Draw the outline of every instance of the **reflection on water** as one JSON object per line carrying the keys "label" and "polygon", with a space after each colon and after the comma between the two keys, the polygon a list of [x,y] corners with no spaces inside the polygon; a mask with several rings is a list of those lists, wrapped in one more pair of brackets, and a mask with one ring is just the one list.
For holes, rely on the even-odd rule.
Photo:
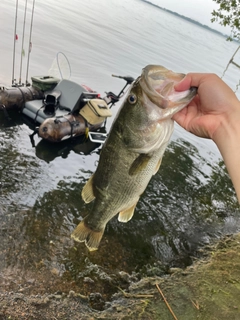
{"label": "reflection on water", "polygon": [[[85,215],[88,210],[80,196],[82,188],[86,181],[85,177],[78,181],[71,179],[59,180],[55,188],[47,189],[35,197],[34,205],[27,207],[19,196],[27,197],[30,192],[34,198],[33,189],[45,186],[43,182],[48,183],[48,176],[44,181],[44,173],[41,168],[41,163],[26,155],[20,154],[6,139],[0,151],[1,164],[0,223],[1,227],[0,238],[0,274],[6,286],[7,271],[17,269],[18,275],[24,270],[25,278],[27,272],[41,272],[46,276],[46,272],[57,275],[61,279],[59,283],[69,289],[77,287],[81,291],[85,277],[98,278],[98,285],[109,294],[116,290],[111,286],[100,281],[102,276],[105,282],[109,274],[115,274],[122,269],[127,272],[140,271],[161,274],[171,266],[184,266],[192,263],[192,257],[197,255],[198,249],[207,244],[213,239],[227,233],[239,231],[239,211],[233,187],[222,162],[213,165],[205,159],[200,156],[195,146],[180,139],[171,143],[164,156],[160,171],[154,176],[138,204],[133,219],[126,224],[119,223],[115,218],[109,223],[98,251],[93,253],[88,252],[83,244],[76,244],[70,239],[70,235],[81,217]],[[36,146],[36,151],[48,162],[54,159],[57,146],[50,150],[48,156],[44,155],[47,145],[43,142]],[[82,157],[81,153],[87,152],[82,142],[78,144],[76,142],[65,146],[67,154],[70,149],[82,150],[78,156]],[[56,291],[57,281],[51,281],[52,285],[43,290]],[[211,174],[207,175],[202,170],[203,166],[209,166]],[[85,294],[92,288],[85,286]],[[3,130],[0,135],[5,135]]]}
{"label": "reflection on water", "polygon": [[57,157],[67,158],[71,151],[73,151],[78,154],[83,155],[88,155],[93,151],[98,148],[102,146],[100,143],[91,142],[90,140],[87,140],[85,136],[80,136],[80,137],[66,141],[66,140],[60,143],[53,144],[46,141],[42,140],[35,146],[36,154],[37,157],[47,162],[51,162],[52,161]]}
{"label": "reflection on water", "polygon": [[[29,137],[28,141],[31,142],[33,148],[35,148],[35,153],[38,158],[47,162],[53,161],[56,157],[61,157],[66,159],[73,150],[76,154],[89,155],[95,150],[101,147],[101,144],[92,142],[84,136],[80,136],[72,139],[64,140],[58,143],[52,143],[42,139],[38,139],[35,135],[33,135],[36,125],[33,121],[13,111],[8,111],[5,113],[0,111],[0,128],[9,128],[10,133],[13,128],[13,136],[20,128],[21,130],[21,125],[26,124],[30,129],[29,133]],[[98,131],[106,134],[106,128],[102,126]]]}

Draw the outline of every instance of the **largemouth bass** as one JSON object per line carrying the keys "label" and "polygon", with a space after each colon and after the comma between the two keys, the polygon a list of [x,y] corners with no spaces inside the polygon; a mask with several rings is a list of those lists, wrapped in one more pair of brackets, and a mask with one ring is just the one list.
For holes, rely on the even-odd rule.
{"label": "largemouth bass", "polygon": [[120,222],[128,222],[132,217],[139,198],[146,188],[151,178],[159,169],[163,155],[173,131],[174,121],[170,118],[189,103],[196,94],[197,89],[193,87],[183,92],[176,92],[173,87],[186,75],[173,72],[161,66],[149,65],[143,69],[141,76],[135,80],[130,89],[117,117],[113,124],[108,137],[101,151],[99,162],[96,171],[90,178],[82,190],[82,197],[86,204],[94,200],[91,212],[84,218],[73,232],[71,236],[74,240],[85,243],[89,250],[97,250],[104,232],[105,227],[109,220],[117,214]]}

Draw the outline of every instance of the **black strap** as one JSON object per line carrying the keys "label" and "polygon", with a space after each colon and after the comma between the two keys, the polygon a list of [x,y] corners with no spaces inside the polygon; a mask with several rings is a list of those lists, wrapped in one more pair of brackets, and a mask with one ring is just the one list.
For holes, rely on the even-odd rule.
{"label": "black strap", "polygon": [[26,100],[25,97],[25,93],[24,95],[23,89],[22,91],[20,87],[17,87],[19,90],[21,92],[23,101],[22,108],[23,109],[25,105]]}
{"label": "black strap", "polygon": [[72,139],[73,131],[73,125],[70,121],[69,119],[65,118],[65,116],[62,117],[66,120],[67,120],[68,124],[69,123],[71,130],[71,137]]}
{"label": "black strap", "polygon": [[35,147],[34,135],[38,133],[38,129],[40,128],[36,127],[33,132],[33,133],[29,135],[32,146],[33,147]]}
{"label": "black strap", "polygon": [[44,104],[37,110],[36,115],[34,119],[35,124],[37,121],[37,117],[39,112],[45,105]]}
{"label": "black strap", "polygon": [[[73,135],[73,131],[74,127],[78,126],[79,124],[79,122],[75,120],[71,122],[69,119],[65,118],[65,116],[62,116],[69,124],[71,128],[71,134],[70,132],[71,136],[72,139]],[[56,119],[55,120],[56,122]]]}
{"label": "black strap", "polygon": [[7,111],[6,106],[2,104],[1,106],[0,104],[0,109],[2,109],[5,117],[6,117],[8,121],[11,121],[11,119]]}

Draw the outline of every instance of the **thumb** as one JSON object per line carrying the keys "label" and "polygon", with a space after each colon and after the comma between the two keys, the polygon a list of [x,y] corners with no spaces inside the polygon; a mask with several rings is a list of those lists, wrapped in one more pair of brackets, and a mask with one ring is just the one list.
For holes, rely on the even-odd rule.
{"label": "thumb", "polygon": [[177,91],[181,91],[179,92],[187,90],[191,87],[191,77],[189,74],[187,75],[178,83],[174,86],[174,89]]}

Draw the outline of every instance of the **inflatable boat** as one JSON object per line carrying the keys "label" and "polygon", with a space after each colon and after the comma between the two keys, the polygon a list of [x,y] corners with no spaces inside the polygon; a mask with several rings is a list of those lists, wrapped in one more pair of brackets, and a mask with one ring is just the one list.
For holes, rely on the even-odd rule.
{"label": "inflatable boat", "polygon": [[135,80],[130,77],[125,77],[117,76],[127,82],[118,95],[111,92],[107,93],[106,97],[101,98],[99,94],[84,85],[80,85],[70,80],[64,79],[59,79],[49,76],[40,76],[36,77],[32,77],[32,86],[14,86],[9,88],[2,86],[0,88],[0,108],[6,112],[11,109],[16,109],[35,124],[35,130],[34,134],[38,134],[42,139],[54,142],[59,142],[69,138],[76,137],[84,134],[96,142],[100,142],[105,139],[102,137],[96,136],[93,138],[94,133],[106,122],[106,119],[112,115],[111,109],[112,105],[120,99],[127,85],[131,84]]}
{"label": "inflatable boat", "polygon": [[[15,72],[16,43],[18,40],[17,28],[18,22],[18,11],[23,10],[18,5],[18,0],[16,6],[15,25],[13,39],[13,55],[12,78],[12,87],[0,86],[0,108],[8,118],[8,110],[15,110],[34,123],[34,134],[38,134],[42,139],[54,142],[59,142],[68,138],[80,136],[84,134],[89,137],[105,123],[107,118],[112,116],[110,108],[122,97],[124,88],[135,80],[131,77],[124,77],[118,76],[126,81],[125,85],[118,95],[111,92],[107,93],[106,97],[102,98],[98,93],[83,85],[80,85],[70,80],[71,72],[70,64],[66,56],[63,52],[58,52],[49,71],[47,76],[39,76],[31,78],[33,84],[28,83],[29,66],[32,44],[32,32],[35,1],[32,2],[31,19],[27,35],[29,44],[28,49],[26,69],[26,82],[22,84],[22,69],[24,52],[25,21],[28,16],[27,11],[27,2],[26,0],[22,37],[22,44],[20,57],[20,65],[19,82],[16,81]],[[105,140],[103,136],[95,137],[95,140],[100,141]]]}

